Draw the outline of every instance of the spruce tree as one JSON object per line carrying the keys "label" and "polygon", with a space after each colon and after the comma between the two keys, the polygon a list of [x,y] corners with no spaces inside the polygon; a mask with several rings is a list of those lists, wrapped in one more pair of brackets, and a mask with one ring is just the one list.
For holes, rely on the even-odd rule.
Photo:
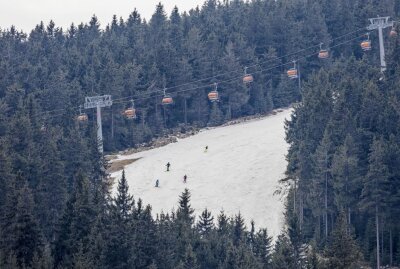
{"label": "spruce tree", "polygon": [[361,253],[357,244],[352,235],[348,231],[347,227],[346,214],[342,211],[336,221],[336,224],[332,234],[329,246],[326,252],[326,256],[328,260],[328,268],[341,268],[346,269],[357,268],[361,259]]}
{"label": "spruce tree", "polygon": [[74,189],[68,201],[63,215],[60,220],[57,237],[54,249],[54,258],[55,266],[73,266],[74,258],[80,251],[82,256],[89,252],[89,247],[91,230],[96,218],[95,211],[90,193],[90,183],[81,170],[76,176]]}
{"label": "spruce tree", "polygon": [[274,248],[274,253],[272,257],[272,262],[271,264],[273,269],[279,269],[284,268],[293,269],[297,269],[297,262],[296,258],[294,254],[294,249],[289,239],[286,235],[282,234],[280,235],[279,235]]}
{"label": "spruce tree", "polygon": [[43,237],[38,224],[33,214],[33,200],[32,193],[27,184],[20,176],[16,180],[24,182],[18,182],[15,184],[23,184],[21,188],[17,190],[16,201],[15,212],[15,218],[9,229],[13,237],[11,245],[9,247],[13,254],[15,255],[17,262],[19,268],[30,267],[33,263],[35,258],[41,258],[44,250],[44,244]]}
{"label": "spruce tree", "polygon": [[190,199],[191,195],[188,189],[185,189],[183,193],[179,196],[179,207],[177,211],[177,221],[181,221],[190,227],[193,223],[194,219],[193,212],[194,214],[194,209],[192,209],[190,203]]}
{"label": "spruce tree", "polygon": [[193,251],[192,246],[189,244],[186,248],[184,257],[182,261],[180,262],[176,268],[179,269],[190,269],[194,268],[195,269],[199,269],[200,267],[197,262],[196,256],[194,252]]}
{"label": "spruce tree", "polygon": [[267,230],[265,229],[260,229],[255,235],[255,237],[253,245],[253,251],[254,255],[258,258],[260,262],[263,266],[262,268],[265,269],[271,268],[272,250],[272,237],[268,236]]}
{"label": "spruce tree", "polygon": [[244,243],[243,241],[245,240],[246,234],[246,228],[244,222],[244,220],[242,216],[239,211],[239,214],[235,216],[234,220],[233,221],[233,228],[232,237],[235,246],[239,246],[240,244]]}
{"label": "spruce tree", "polygon": [[206,208],[201,214],[200,218],[199,216],[199,221],[197,225],[200,235],[205,236],[209,234],[214,228],[214,222],[213,224],[214,217],[211,216],[211,212],[209,212]]}
{"label": "spruce tree", "polygon": [[389,174],[389,170],[386,161],[387,147],[385,141],[381,138],[379,139],[375,138],[371,146],[371,152],[368,157],[369,161],[368,172],[365,179],[364,187],[362,191],[362,199],[360,202],[361,208],[366,209],[374,213],[376,228],[376,259],[377,267],[380,267],[380,245],[379,241],[380,237],[380,218],[387,205],[388,200],[388,196],[390,192],[388,188]]}
{"label": "spruce tree", "polygon": [[346,208],[347,220],[348,225],[351,225],[351,217],[352,213],[355,209],[357,197],[360,192],[360,173],[359,162],[356,151],[354,139],[348,135],[345,140],[343,145],[336,152],[332,162],[333,187],[335,192],[335,201],[338,208]]}
{"label": "spruce tree", "polygon": [[117,192],[116,196],[113,200],[111,205],[110,214],[111,219],[110,224],[107,228],[108,237],[104,247],[103,262],[108,268],[129,268],[133,266],[134,257],[131,256],[137,254],[133,252],[134,240],[134,236],[135,224],[133,220],[135,208],[133,196],[128,193],[129,189],[124,170],[123,170],[121,178],[118,183]]}
{"label": "spruce tree", "polygon": [[221,111],[217,102],[214,102],[212,105],[212,107],[208,124],[210,126],[217,126],[221,124],[222,124],[223,120],[223,115]]}

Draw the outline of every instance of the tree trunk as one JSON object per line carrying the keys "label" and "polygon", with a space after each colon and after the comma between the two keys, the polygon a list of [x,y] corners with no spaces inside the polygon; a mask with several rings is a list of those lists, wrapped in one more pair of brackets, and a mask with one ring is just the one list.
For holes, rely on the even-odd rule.
{"label": "tree trunk", "polygon": [[166,112],[166,108],[164,105],[163,110],[164,124],[165,128],[167,128],[167,117]]}
{"label": "tree trunk", "polygon": [[[324,203],[325,207],[325,237],[327,240],[328,236],[328,173],[329,172],[325,171],[325,199]],[[325,169],[328,169],[328,157],[326,152],[325,161]]]}
{"label": "tree trunk", "polygon": [[318,223],[317,232],[318,230],[317,234],[318,242],[321,238],[321,214],[318,214]]}
{"label": "tree trunk", "polygon": [[389,232],[389,236],[390,252],[390,266],[394,265],[393,264],[393,243],[392,239],[393,241],[392,234],[392,230],[390,227]]}
{"label": "tree trunk", "polygon": [[114,115],[112,107],[111,109],[111,137],[114,142]]}
{"label": "tree trunk", "polygon": [[380,229],[381,231],[381,251],[382,263],[385,263],[383,262],[384,252],[384,223],[382,218],[381,223]]}
{"label": "tree trunk", "polygon": [[304,218],[304,210],[303,199],[303,195],[301,192],[300,197],[300,231],[302,231]]}
{"label": "tree trunk", "polygon": [[380,255],[379,251],[380,247],[379,238],[379,225],[378,210],[378,206],[377,204],[375,208],[376,228],[376,247],[377,265],[377,269],[381,268],[380,267]]}
{"label": "tree trunk", "polygon": [[297,189],[297,183],[295,178],[294,181],[294,197],[293,202],[294,200],[293,205],[293,212],[297,213],[296,212],[296,201],[297,195],[296,196],[297,192],[297,191],[296,187]]}
{"label": "tree trunk", "polygon": [[188,99],[184,98],[184,121],[186,127],[187,125],[187,100]]}
{"label": "tree trunk", "polygon": [[349,235],[351,231],[351,209],[352,208],[348,207],[348,231]]}
{"label": "tree trunk", "polygon": [[142,129],[144,130],[145,123],[145,119],[146,113],[144,109],[142,111],[141,124],[142,122]]}
{"label": "tree trunk", "polygon": [[198,101],[197,104],[197,119],[200,124],[201,115],[200,102],[200,101]]}

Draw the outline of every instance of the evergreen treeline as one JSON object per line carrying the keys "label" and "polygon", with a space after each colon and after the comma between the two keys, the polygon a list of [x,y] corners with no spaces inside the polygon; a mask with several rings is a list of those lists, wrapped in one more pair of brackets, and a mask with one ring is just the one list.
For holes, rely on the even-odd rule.
{"label": "evergreen treeline", "polygon": [[[177,8],[167,17],[160,3],[148,23],[135,10],[126,21],[115,17],[103,31],[94,15],[88,24],[74,25],[64,31],[51,22],[46,26],[41,23],[28,35],[11,28],[0,33],[0,268],[292,268],[324,266],[319,262],[329,260],[331,268],[346,268],[363,259],[375,262],[375,220],[379,223],[380,244],[383,263],[399,263],[399,218],[396,210],[398,191],[398,100],[399,49],[392,43],[387,78],[379,82],[379,72],[371,67],[379,63],[376,48],[364,57],[357,42],[332,48],[330,60],[323,62],[311,57],[299,61],[303,80],[309,80],[300,92],[296,82],[286,78],[284,71],[289,67],[282,64],[316,51],[296,52],[322,42],[329,46],[331,39],[348,40],[351,36],[342,36],[365,26],[368,18],[381,14],[399,17],[400,5],[396,0],[373,1],[320,0],[316,1],[284,0],[224,1],[220,2],[209,0],[200,8],[181,15]],[[270,111],[273,107],[282,107],[304,98],[288,125],[289,163],[286,182],[296,184],[289,193],[287,217],[287,231],[278,238],[273,251],[266,230],[247,230],[240,215],[230,218],[221,213],[215,221],[209,212],[204,211],[199,221],[194,221],[188,192],[181,194],[179,211],[152,218],[150,207],[134,201],[128,193],[125,178],[120,179],[117,197],[110,198],[110,180],[105,172],[108,163],[98,154],[94,111],[89,111],[89,122],[81,125],[75,120],[85,96],[111,94],[115,101],[113,107],[103,109],[103,132],[106,151],[120,150],[165,134],[174,127],[217,125],[232,118]],[[154,91],[173,86],[175,105],[163,109]],[[137,97],[138,121],[127,121],[120,113],[130,105],[130,96]],[[207,99],[208,87],[190,90],[226,80],[218,86],[221,102],[211,105]],[[246,65],[256,80],[248,86],[243,85],[240,79]],[[346,249],[352,250],[350,262],[342,257],[348,257]]]}
{"label": "evergreen treeline", "polygon": [[302,94],[302,102],[295,107],[291,120],[287,122],[287,140],[290,145],[288,156],[287,178],[282,181],[289,186],[290,192],[288,200],[287,217],[289,225],[297,233],[290,239],[301,249],[305,247],[304,243],[313,248],[320,255],[328,258],[327,268],[357,268],[358,262],[364,259],[376,268],[378,256],[380,265],[400,265],[400,258],[400,102],[400,40],[398,36],[388,44],[387,69],[383,74],[376,68],[371,65],[367,57],[357,61],[354,57],[340,59],[328,69],[322,69],[312,75],[304,86]]}
{"label": "evergreen treeline", "polygon": [[[209,0],[200,8],[181,15],[176,7],[168,17],[160,3],[148,23],[135,9],[126,21],[115,16],[103,31],[95,15],[88,24],[73,25],[68,29],[60,29],[51,21],[47,26],[41,23],[27,35],[12,28],[0,31],[0,98],[5,104],[2,113],[10,117],[27,105],[19,101],[31,98],[34,105],[26,116],[39,123],[34,127],[49,126],[72,126],[73,122],[71,118],[77,116],[86,96],[110,94],[115,101],[113,107],[102,109],[105,151],[121,150],[164,134],[172,127],[180,127],[184,124],[193,124],[198,126],[217,125],[232,118],[257,113],[265,113],[276,107],[286,106],[299,99],[300,95],[295,81],[288,80],[284,73],[291,65],[283,65],[294,59],[317,52],[318,46],[298,54],[292,54],[324,41],[326,47],[364,33],[357,32],[331,42],[329,41],[365,27],[368,23],[367,18],[381,14],[393,16],[399,13],[399,4],[396,0],[376,1],[360,1],[328,0],[310,1],[288,0],[283,1],[259,0],[246,3],[239,0],[222,2]],[[333,57],[355,55],[360,58],[363,54],[358,45],[359,40],[349,45],[334,47],[331,52]],[[300,62],[301,76],[305,79],[314,69],[331,64],[311,57]],[[130,97],[136,99],[138,119],[134,122],[124,119],[122,112],[131,105]],[[207,99],[207,94],[212,88],[212,82],[224,82],[218,85],[221,99],[218,105],[211,105]],[[175,100],[174,106],[162,108],[160,95],[164,87],[169,88]],[[254,73],[254,82],[247,88],[241,81],[245,66],[249,66],[248,72]],[[95,110],[88,110],[89,122],[95,124]]]}
{"label": "evergreen treeline", "polygon": [[179,198],[179,206],[177,211],[167,214],[162,213],[153,218],[150,205],[145,206],[140,199],[136,202],[129,192],[124,173],[118,183],[116,196],[112,198],[108,195],[104,184],[93,185],[83,173],[78,173],[75,183],[68,198],[53,234],[45,234],[46,230],[40,230],[41,219],[34,217],[33,196],[27,184],[20,178],[16,180],[12,197],[8,196],[3,213],[1,232],[0,264],[1,268],[150,268],[265,268],[271,264],[271,239],[264,228],[256,232],[253,225],[248,231],[240,214],[232,218],[226,216],[222,211],[216,220],[206,208],[196,222],[190,204],[190,193],[186,189]]}

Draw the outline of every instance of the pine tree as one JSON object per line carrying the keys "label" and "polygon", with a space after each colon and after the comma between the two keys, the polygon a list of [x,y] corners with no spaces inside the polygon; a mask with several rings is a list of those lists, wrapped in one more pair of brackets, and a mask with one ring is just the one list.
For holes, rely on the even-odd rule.
{"label": "pine tree", "polygon": [[113,199],[110,211],[111,223],[107,228],[108,237],[104,247],[103,262],[108,268],[129,268],[133,266],[134,257],[130,256],[133,254],[134,238],[134,224],[133,220],[135,209],[133,196],[129,194],[128,190],[129,190],[124,170],[123,170],[121,178],[118,183],[116,198]]}
{"label": "pine tree", "polygon": [[159,239],[157,236],[157,226],[155,222],[152,217],[151,210],[151,206],[147,205],[144,209],[141,209],[142,202],[139,198],[137,205],[135,221],[134,226],[135,230],[134,235],[134,245],[133,250],[134,264],[137,266],[142,268],[148,266],[150,267],[158,253],[158,247],[157,240]]}
{"label": "pine tree", "polygon": [[217,218],[218,224],[218,232],[220,235],[221,236],[225,236],[229,235],[230,231],[229,230],[229,219],[222,210],[218,216],[218,220]]}
{"label": "pine tree", "polygon": [[369,163],[368,172],[365,179],[364,187],[362,191],[362,198],[360,204],[363,209],[367,209],[371,211],[375,211],[376,237],[377,267],[380,267],[380,250],[379,237],[380,239],[379,230],[380,232],[379,226],[381,211],[385,210],[387,205],[387,200],[389,193],[388,187],[389,173],[388,167],[386,163],[386,142],[382,139],[374,139],[374,140],[371,146],[371,151],[369,155]]}
{"label": "pine tree", "polygon": [[[11,252],[15,257],[19,268],[29,267],[32,266],[35,257],[42,257],[44,249],[44,241],[38,223],[33,214],[33,200],[32,193],[28,186],[26,181],[22,177],[18,177],[16,180],[21,182],[16,182],[16,201],[11,202],[16,203],[15,209],[15,215],[10,227],[8,227],[8,232],[12,234],[11,243],[8,247]],[[22,184],[23,186],[17,187]]]}
{"label": "pine tree", "polygon": [[337,150],[333,159],[332,164],[333,185],[335,193],[335,201],[339,209],[342,207],[346,209],[347,215],[347,221],[348,225],[351,225],[351,214],[354,209],[357,197],[356,193],[360,193],[359,184],[360,186],[360,170],[358,167],[358,163],[359,163],[355,146],[354,139],[348,135],[345,140],[343,145]]}
{"label": "pine tree", "polygon": [[348,233],[346,217],[345,213],[341,211],[341,213],[336,221],[335,229],[333,230],[332,235],[331,241],[328,248],[327,247],[326,255],[328,259],[328,268],[341,268],[345,269],[356,268],[361,260],[361,253],[359,249],[357,244],[353,238],[351,234]]}
{"label": "pine tree", "polygon": [[327,240],[328,234],[328,215],[330,210],[333,194],[332,196],[331,189],[332,184],[331,179],[331,173],[330,171],[331,167],[332,151],[331,153],[332,144],[329,137],[329,135],[326,131],[320,144],[317,148],[314,156],[315,168],[314,167],[315,172],[314,174],[315,178],[312,183],[311,199],[318,201],[319,208],[315,209],[317,218],[323,214],[324,224],[324,230],[325,240]]}
{"label": "pine tree", "polygon": [[268,236],[267,230],[265,229],[260,229],[255,235],[255,237],[253,245],[253,252],[254,254],[259,260],[263,266],[262,268],[264,269],[271,268],[272,248],[272,237]]}
{"label": "pine tree", "polygon": [[217,126],[222,124],[223,120],[223,115],[219,107],[217,102],[213,102],[209,120],[208,125],[211,126]]}
{"label": "pine tree", "polygon": [[121,178],[119,182],[118,181],[117,194],[115,200],[114,198],[115,213],[115,217],[119,218],[120,221],[129,221],[129,220],[132,216],[134,212],[134,201],[133,196],[128,193],[129,189],[125,175],[125,171],[123,169]]}
{"label": "pine tree", "polygon": [[282,75],[280,79],[280,83],[279,84],[274,90],[272,94],[273,105],[274,103],[275,107],[285,107],[292,103],[293,102],[299,99],[300,95],[299,89],[297,81],[293,81],[288,79],[286,76]]}
{"label": "pine tree", "polygon": [[211,212],[209,212],[206,208],[201,214],[200,218],[199,216],[199,221],[197,225],[197,229],[199,230],[200,235],[205,236],[206,236],[214,229],[214,225],[213,220],[214,222],[214,217],[211,216]]}
{"label": "pine tree", "polygon": [[53,241],[55,238],[55,232],[58,220],[61,218],[67,198],[67,180],[64,175],[64,169],[63,162],[60,157],[56,144],[57,142],[55,138],[46,136],[41,143],[42,148],[41,157],[43,161],[43,165],[40,170],[39,176],[40,176],[38,185],[36,189],[36,193],[37,207],[35,208],[41,227],[47,227],[44,231],[48,241]]}
{"label": "pine tree", "polygon": [[11,167],[10,158],[6,156],[7,150],[7,148],[5,143],[6,142],[1,139],[0,140],[0,173],[1,177],[0,184],[0,214],[4,216],[4,214],[3,210],[6,203],[6,199],[9,187],[11,186],[12,175],[11,172]]}
{"label": "pine tree", "polygon": [[297,261],[294,254],[294,249],[289,239],[286,235],[282,234],[280,235],[279,235],[277,240],[275,244],[274,253],[272,257],[272,268],[277,269],[285,268],[290,269],[294,269],[298,268],[297,265]]}
{"label": "pine tree", "polygon": [[192,209],[190,203],[190,199],[191,195],[188,189],[185,189],[183,193],[179,196],[179,207],[177,211],[177,220],[182,222],[190,227],[193,223],[194,219],[193,212],[194,214],[194,209]]}
{"label": "pine tree", "polygon": [[197,262],[196,256],[194,252],[193,251],[192,246],[189,244],[186,249],[185,254],[183,259],[178,265],[176,268],[179,269],[190,269],[194,268],[195,269],[199,269],[200,267]]}
{"label": "pine tree", "polygon": [[58,234],[55,243],[54,257],[55,259],[55,266],[73,266],[73,258],[80,250],[82,255],[86,255],[89,248],[91,229],[96,217],[90,194],[89,192],[90,184],[85,175],[80,171],[78,175],[76,175],[74,190],[68,201],[63,215],[60,221]]}
{"label": "pine tree", "polygon": [[191,243],[193,239],[191,229],[192,229],[192,225],[194,221],[194,209],[191,208],[190,201],[190,193],[188,189],[185,189],[183,193],[179,196],[179,207],[176,213],[176,218],[175,223],[176,234],[178,238],[176,250],[180,259],[183,259],[187,248]]}
{"label": "pine tree", "polygon": [[240,214],[236,215],[233,221],[233,228],[232,237],[235,246],[237,246],[243,243],[245,243],[244,242],[246,235],[246,229],[242,215],[239,213]]}

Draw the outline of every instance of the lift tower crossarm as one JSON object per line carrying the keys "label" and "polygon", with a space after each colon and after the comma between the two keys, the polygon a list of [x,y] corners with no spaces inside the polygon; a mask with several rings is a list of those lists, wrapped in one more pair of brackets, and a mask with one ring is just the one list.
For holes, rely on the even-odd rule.
{"label": "lift tower crossarm", "polygon": [[88,109],[95,108],[97,109],[97,129],[98,145],[98,149],[100,153],[103,153],[103,142],[102,127],[101,112],[101,108],[104,107],[108,107],[112,105],[112,102],[111,95],[102,95],[104,96],[85,97],[84,109]]}
{"label": "lift tower crossarm", "polygon": [[378,29],[379,37],[380,52],[381,72],[384,72],[386,69],[385,54],[383,38],[383,29],[389,27],[393,27],[393,21],[389,21],[389,17],[379,17],[375,18],[369,18],[370,24],[367,28],[370,31]]}

